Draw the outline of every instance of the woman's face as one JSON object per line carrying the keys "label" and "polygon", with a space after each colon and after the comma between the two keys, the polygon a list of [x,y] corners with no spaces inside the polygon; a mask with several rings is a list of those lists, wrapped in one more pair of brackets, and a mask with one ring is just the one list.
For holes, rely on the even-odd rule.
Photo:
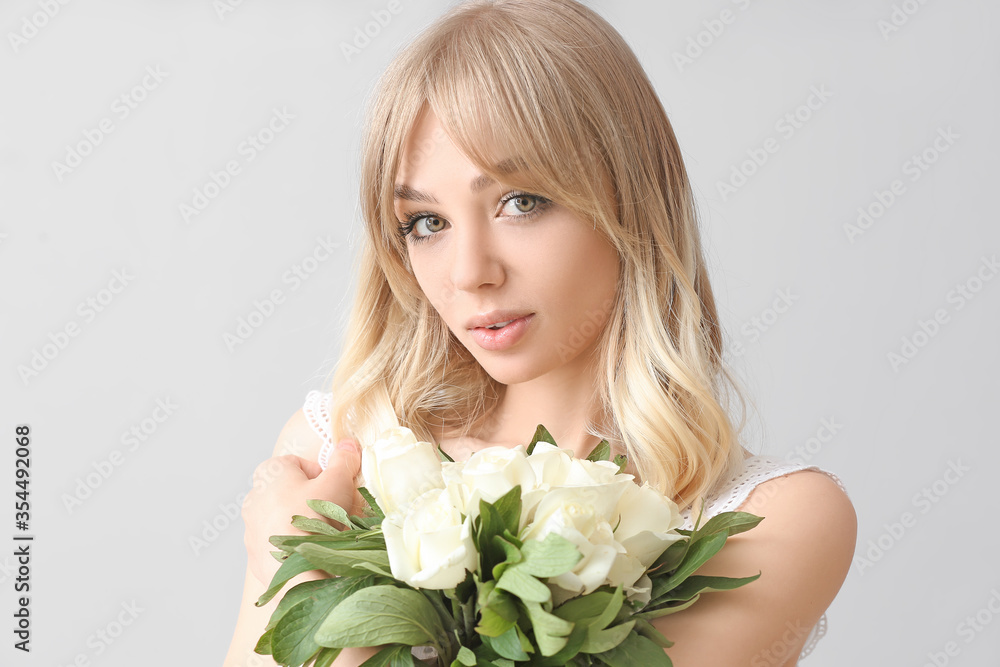
{"label": "woman's face", "polygon": [[[428,109],[408,136],[396,182],[395,214],[408,227],[408,216],[418,214],[406,240],[411,267],[423,293],[452,332],[495,380],[506,385],[528,381],[557,369],[569,370],[587,362],[614,302],[619,266],[618,253],[590,224],[562,206],[504,184],[480,179],[480,172],[452,143],[435,115]],[[470,329],[470,320],[497,311],[514,311],[500,316],[503,321],[519,315],[528,316],[496,333]]]}

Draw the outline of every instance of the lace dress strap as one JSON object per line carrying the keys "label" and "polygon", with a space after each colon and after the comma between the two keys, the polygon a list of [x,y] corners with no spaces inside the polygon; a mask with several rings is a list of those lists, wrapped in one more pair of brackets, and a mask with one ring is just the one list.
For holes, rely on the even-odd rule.
{"label": "lace dress strap", "polygon": [[333,393],[313,390],[307,394],[302,410],[308,422],[315,432],[321,437],[323,444],[319,452],[317,459],[322,469],[326,470],[333,445],[330,424],[330,402]]}
{"label": "lace dress strap", "polygon": [[[836,475],[817,466],[787,461],[776,457],[759,455],[746,458],[743,471],[726,482],[718,484],[719,490],[707,497],[701,525],[711,517],[723,512],[734,511],[746,501],[752,491],[761,483],[803,470],[813,470],[821,472],[831,477],[846,494],[847,490],[842,482]],[[685,522],[684,529],[693,529],[699,507],[695,507],[682,512]]]}

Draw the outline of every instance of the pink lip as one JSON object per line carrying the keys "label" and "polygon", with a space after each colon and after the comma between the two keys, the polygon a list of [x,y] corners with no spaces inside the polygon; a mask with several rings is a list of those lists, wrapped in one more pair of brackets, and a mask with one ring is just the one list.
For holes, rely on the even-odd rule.
{"label": "pink lip", "polygon": [[491,310],[490,312],[474,317],[464,324],[466,329],[477,329],[481,327],[485,327],[502,322],[507,322],[529,316],[535,314],[524,310]]}
{"label": "pink lip", "polygon": [[492,325],[525,317],[531,314],[529,311],[517,310],[496,310],[480,315],[469,320],[466,325],[466,329],[471,329],[487,327]]}
{"label": "pink lip", "polygon": [[[515,319],[505,326],[496,330],[492,330],[482,327],[470,328],[470,334],[482,348],[491,351],[500,351],[510,348],[522,338],[534,317],[534,313]],[[497,322],[503,322],[505,319],[498,319]]]}

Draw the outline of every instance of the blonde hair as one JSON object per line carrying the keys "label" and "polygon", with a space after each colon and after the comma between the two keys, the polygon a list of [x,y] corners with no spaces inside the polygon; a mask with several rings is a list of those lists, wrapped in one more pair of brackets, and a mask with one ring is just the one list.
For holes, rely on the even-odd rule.
{"label": "blonde hair", "polygon": [[[594,11],[572,0],[475,0],[455,6],[396,56],[381,78],[371,101],[362,145],[360,187],[365,239],[358,257],[358,284],[340,359],[332,378],[331,426],[335,439],[351,436],[368,443],[384,428],[397,423],[412,429],[419,439],[435,442],[437,433],[467,434],[487,420],[498,405],[501,387],[452,334],[428,302],[410,270],[405,242],[398,233],[392,195],[407,135],[427,107],[434,112],[458,148],[488,176],[558,202],[600,230],[619,252],[621,271],[616,301],[599,340],[600,377],[595,392],[604,412],[601,424],[586,424],[590,433],[622,445],[640,477],[686,508],[742,469],[744,453],[728,413],[728,380],[745,411],[744,399],[722,358],[723,338],[701,248],[696,208],[677,141],[664,110],[639,61],[619,33]],[[434,146],[419,146],[410,159],[417,164]],[[517,172],[495,163],[500,157],[515,159]]]}

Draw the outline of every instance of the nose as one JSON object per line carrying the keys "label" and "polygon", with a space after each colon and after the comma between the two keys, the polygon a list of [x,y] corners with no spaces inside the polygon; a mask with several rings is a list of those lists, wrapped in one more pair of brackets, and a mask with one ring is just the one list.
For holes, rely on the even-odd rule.
{"label": "nose", "polygon": [[499,286],[504,280],[504,268],[498,252],[498,245],[489,230],[489,221],[456,225],[453,230],[452,259],[451,280],[457,291],[474,292],[485,286]]}

